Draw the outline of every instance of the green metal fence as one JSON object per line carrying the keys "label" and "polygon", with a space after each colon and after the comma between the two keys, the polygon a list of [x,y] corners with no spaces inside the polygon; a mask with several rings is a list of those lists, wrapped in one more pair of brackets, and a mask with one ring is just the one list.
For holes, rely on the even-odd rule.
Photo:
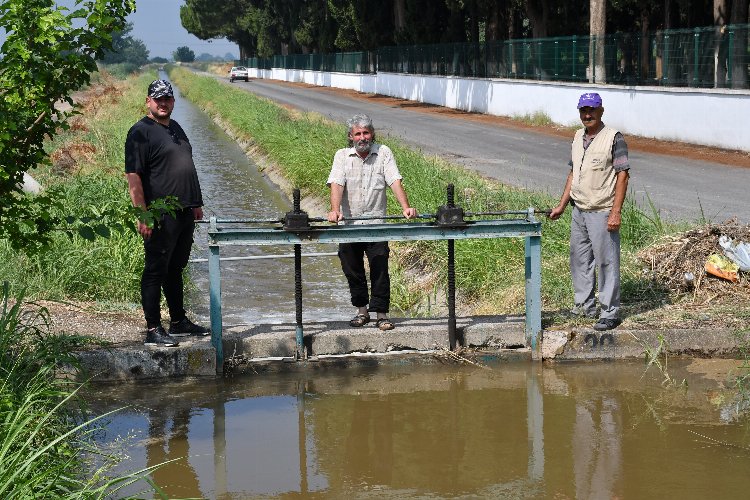
{"label": "green metal fence", "polygon": [[353,73],[361,74],[376,73],[376,52],[364,52],[347,52],[327,54],[311,54],[275,55],[269,58],[251,58],[237,63],[253,68],[264,69],[274,68],[304,70]]}
{"label": "green metal fence", "polygon": [[600,37],[578,36],[494,41],[477,44],[466,43],[382,47],[376,52],[350,52],[346,53],[275,56],[271,59],[245,62],[247,66],[267,69],[268,60],[273,68],[359,73],[373,73],[377,71],[429,75],[608,83],[632,85],[652,85],[715,88],[749,88],[748,77],[750,62],[750,25],[728,25],[721,28],[708,27],[680,30],[664,30],[648,34],[618,33]]}

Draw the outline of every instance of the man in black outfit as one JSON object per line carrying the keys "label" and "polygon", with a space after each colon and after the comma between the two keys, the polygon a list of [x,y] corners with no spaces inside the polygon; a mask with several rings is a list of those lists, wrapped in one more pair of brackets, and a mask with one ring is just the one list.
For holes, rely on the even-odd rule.
{"label": "man in black outfit", "polygon": [[[203,218],[203,202],[200,186],[192,156],[192,148],[185,133],[178,123],[170,118],[175,103],[172,85],[165,80],[156,80],[149,85],[146,103],[148,114],[130,128],[125,143],[125,170],[133,205],[145,208],[156,199],[171,196],[176,197],[181,206],[173,216],[163,213],[152,229],[139,220],[138,229],[144,240],[145,264],[141,282],[142,305],[147,325],[146,345],[177,346],[176,336],[204,336],[210,333],[207,328],[194,324],[185,316],[182,272],[188,262],[193,240],[195,221]],[[171,321],[168,334],[161,324],[160,303],[162,289],[166,298]]]}

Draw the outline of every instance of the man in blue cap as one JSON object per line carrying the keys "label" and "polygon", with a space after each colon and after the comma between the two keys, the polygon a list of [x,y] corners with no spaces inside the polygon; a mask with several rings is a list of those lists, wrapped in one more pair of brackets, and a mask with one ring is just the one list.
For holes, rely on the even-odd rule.
{"label": "man in blue cap", "polygon": [[[170,196],[176,197],[181,207],[173,216],[163,213],[152,228],[139,221],[137,228],[144,241],[145,263],[141,281],[141,297],[147,328],[145,345],[172,347],[179,345],[174,336],[206,336],[211,332],[205,327],[193,323],[185,316],[182,271],[187,266],[192,245],[195,221],[203,218],[203,199],[189,141],[183,129],[171,116],[175,103],[173,88],[167,80],[154,80],[149,86],[146,101],[148,114],[129,129],[125,144],[125,172],[133,205],[147,208],[154,200]],[[162,290],[166,299],[171,321],[168,332],[162,327],[160,304]]]}
{"label": "man in blue cap", "polygon": [[563,214],[568,204],[573,206],[572,213],[570,245],[570,263],[575,303],[572,314],[596,318],[597,308],[595,289],[598,281],[598,296],[601,309],[595,329],[602,332],[615,328],[622,322],[619,316],[620,298],[620,240],[621,212],[627,190],[630,168],[626,143],[621,133],[602,122],[603,108],[601,96],[596,93],[584,93],[579,97],[578,106],[580,118],[584,127],[576,132],[571,147],[570,171],[559,205],[551,211],[550,218],[556,220]]}

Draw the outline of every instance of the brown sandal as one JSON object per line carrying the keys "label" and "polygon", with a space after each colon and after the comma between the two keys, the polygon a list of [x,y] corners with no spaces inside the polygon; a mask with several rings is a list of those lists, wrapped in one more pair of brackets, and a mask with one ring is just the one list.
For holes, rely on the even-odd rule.
{"label": "brown sandal", "polygon": [[394,325],[390,319],[386,318],[381,318],[376,321],[376,326],[382,331],[386,331],[394,329]]}
{"label": "brown sandal", "polygon": [[370,318],[368,315],[362,314],[357,314],[355,317],[350,320],[349,324],[353,327],[361,327],[370,322]]}

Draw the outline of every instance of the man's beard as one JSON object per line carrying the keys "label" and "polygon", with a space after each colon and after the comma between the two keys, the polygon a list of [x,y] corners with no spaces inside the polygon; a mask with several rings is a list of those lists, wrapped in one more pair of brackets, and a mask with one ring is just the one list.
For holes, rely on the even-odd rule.
{"label": "man's beard", "polygon": [[372,140],[363,139],[359,141],[356,141],[354,144],[355,150],[359,153],[365,153],[369,152],[372,146]]}

